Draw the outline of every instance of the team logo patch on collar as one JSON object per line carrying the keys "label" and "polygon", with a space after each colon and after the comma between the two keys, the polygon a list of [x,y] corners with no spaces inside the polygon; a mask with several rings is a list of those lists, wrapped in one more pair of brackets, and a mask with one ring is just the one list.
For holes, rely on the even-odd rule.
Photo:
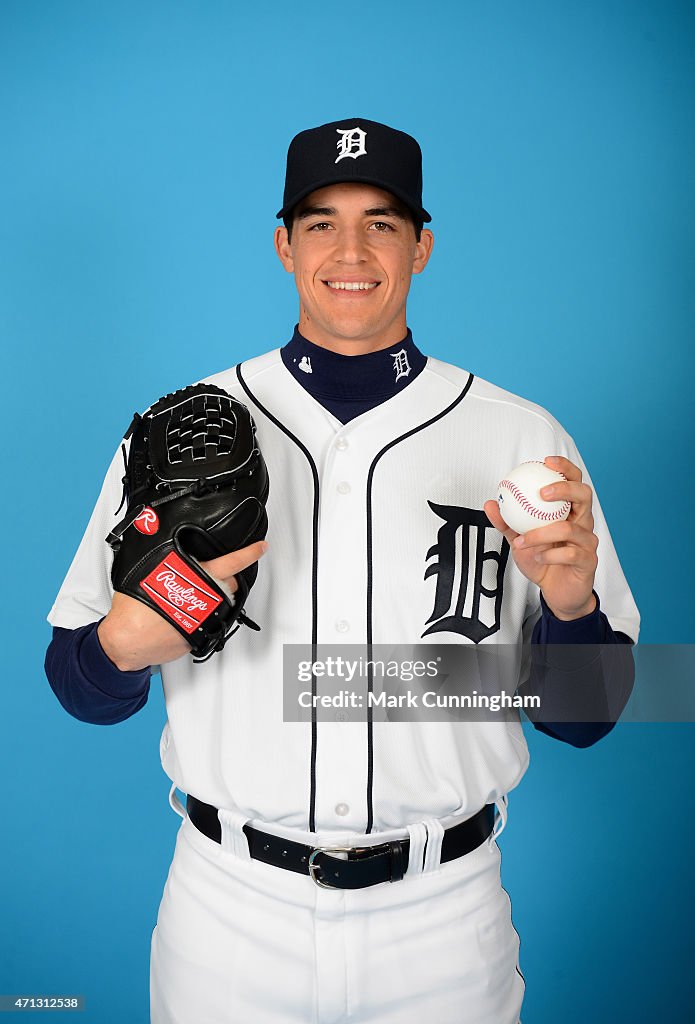
{"label": "team logo patch on collar", "polygon": [[335,161],[336,165],[341,159],[348,157],[355,159],[366,154],[365,141],[367,133],[358,127],[353,129],[343,130],[335,129],[341,137],[336,145],[339,152]]}
{"label": "team logo patch on collar", "polygon": [[393,367],[396,375],[393,383],[397,383],[403,377],[407,378],[410,374],[412,369],[409,362],[405,348],[401,348],[398,352],[388,354],[394,360]]}

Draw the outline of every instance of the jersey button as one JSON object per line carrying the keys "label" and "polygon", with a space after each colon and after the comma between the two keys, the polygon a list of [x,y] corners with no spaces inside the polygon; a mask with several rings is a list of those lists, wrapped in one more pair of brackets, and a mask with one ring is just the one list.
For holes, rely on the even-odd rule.
{"label": "jersey button", "polygon": [[349,443],[346,438],[341,436],[336,440],[335,445],[336,449],[340,451],[345,451],[349,447]]}
{"label": "jersey button", "polygon": [[346,816],[349,812],[349,806],[345,803],[340,802],[335,807],[335,813],[340,816]]}
{"label": "jersey button", "polygon": [[341,633],[345,633],[349,631],[350,627],[349,622],[345,620],[338,620],[335,625],[336,630]]}
{"label": "jersey button", "polygon": [[344,495],[350,493],[351,489],[350,484],[346,481],[341,481],[337,486],[337,490],[339,494]]}

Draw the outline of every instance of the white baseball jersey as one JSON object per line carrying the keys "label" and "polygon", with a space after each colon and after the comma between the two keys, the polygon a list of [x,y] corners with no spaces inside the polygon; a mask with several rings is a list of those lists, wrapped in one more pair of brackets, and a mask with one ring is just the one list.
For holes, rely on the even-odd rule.
{"label": "white baseball jersey", "polygon": [[[260,634],[242,626],[221,652],[199,665],[186,656],[161,668],[168,717],[160,743],[163,769],[181,790],[220,808],[238,808],[246,818],[289,830],[316,831],[327,842],[338,836],[397,829],[430,816],[446,827],[505,795],[520,781],[530,759],[520,722],[283,722],[283,645],[290,643],[517,643],[528,639],[540,614],[540,590],[517,570],[505,541],[481,511],[505,473],[522,462],[559,453],[579,466],[588,484],[592,482],[571,437],[547,411],[461,369],[429,357],[424,370],[398,395],[343,425],[300,386],[275,350],[208,379],[249,406],[270,477],[268,552],[260,561],[258,579],[245,606],[249,616],[263,627]],[[48,618],[53,625],[74,628],[104,616],[111,606],[111,550],[104,539],[117,520],[123,470],[120,450],[112,463],[87,530]],[[620,565],[596,495],[592,509],[599,542],[595,588],[611,626],[638,641],[639,614]]]}

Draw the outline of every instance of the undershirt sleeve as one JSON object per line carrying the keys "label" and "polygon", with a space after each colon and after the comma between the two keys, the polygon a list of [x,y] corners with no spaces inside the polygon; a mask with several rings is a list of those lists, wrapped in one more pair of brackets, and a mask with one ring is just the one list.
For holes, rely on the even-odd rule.
{"label": "undershirt sleeve", "polygon": [[[605,614],[601,610],[598,596],[594,590],[597,602],[594,611],[578,619],[569,622],[557,619],[540,594],[542,613],[534,627],[531,643],[536,649],[534,653],[548,652],[546,645],[587,645],[587,662],[577,666],[575,650],[571,669],[550,659],[532,656],[530,679],[524,688],[525,692],[539,693],[560,705],[564,713],[572,711],[572,707],[604,709],[606,721],[555,722],[533,719],[533,725],[540,732],[577,747],[588,747],[608,734],[614,727],[617,716],[627,703],[633,689],[635,670],[631,638],[622,632],[613,630]],[[609,659],[597,657],[602,645],[616,645],[614,656]]]}
{"label": "undershirt sleeve", "polygon": [[123,721],[143,708],[148,698],[151,675],[151,668],[135,671],[122,671],[113,664],[102,648],[97,631],[100,620],[74,629],[54,627],[52,640],[47,650],[45,661],[45,671],[52,690],[65,710],[80,721],[104,725],[113,724]]}

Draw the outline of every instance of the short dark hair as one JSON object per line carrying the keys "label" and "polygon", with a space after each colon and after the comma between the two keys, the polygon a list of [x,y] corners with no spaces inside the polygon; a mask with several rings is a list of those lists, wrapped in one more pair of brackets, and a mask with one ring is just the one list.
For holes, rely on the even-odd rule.
{"label": "short dark hair", "polygon": [[[423,221],[418,219],[409,210],[407,211],[414,228],[416,237],[416,241],[420,242],[422,228],[423,228]],[[288,216],[283,217],[283,222],[288,234],[288,242],[291,242],[291,238],[296,207],[295,207]]]}

